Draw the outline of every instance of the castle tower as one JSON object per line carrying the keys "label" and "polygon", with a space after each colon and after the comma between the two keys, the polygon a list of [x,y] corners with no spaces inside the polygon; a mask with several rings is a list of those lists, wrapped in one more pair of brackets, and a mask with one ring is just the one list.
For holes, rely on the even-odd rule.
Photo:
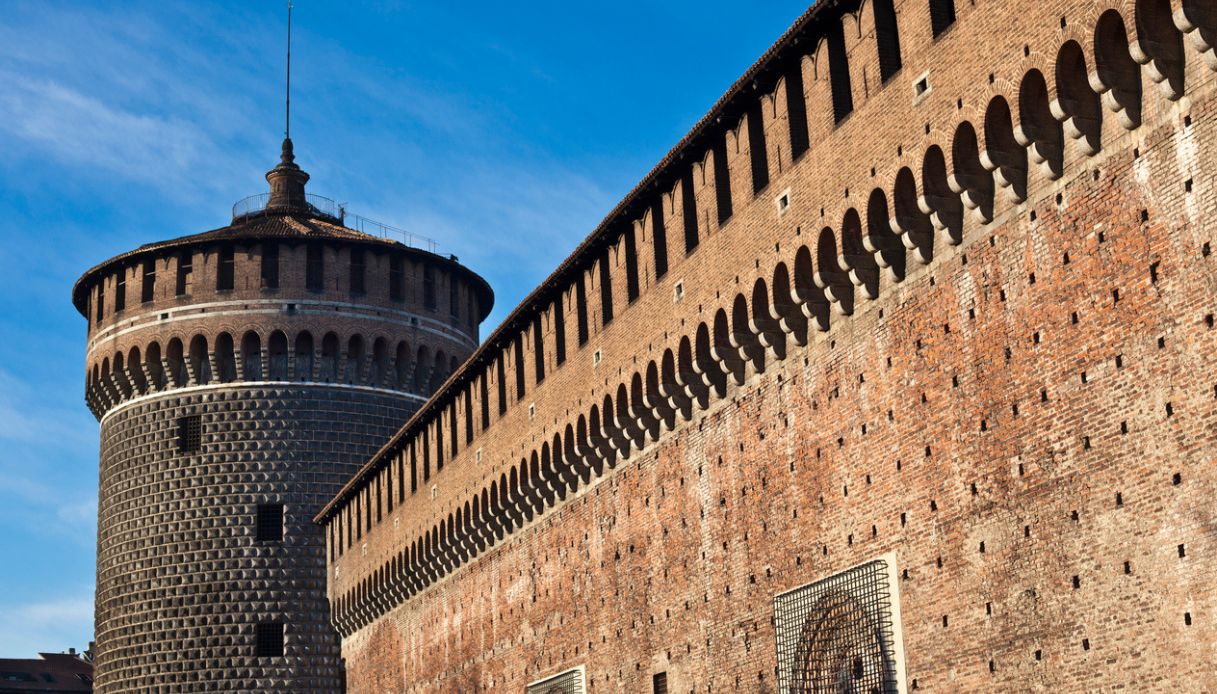
{"label": "castle tower", "polygon": [[304,193],[308,176],[295,164],[291,140],[285,138],[280,164],[267,174],[271,193],[239,202],[230,225],[207,232],[149,244],[110,259],[85,272],[73,289],[73,303],[88,321],[86,402],[101,424],[96,612],[96,692],[286,691],[338,692],[342,673],[325,593],[325,544],[313,516],[478,345],[478,326],[494,300],[487,282],[451,257],[360,231],[332,201]]}

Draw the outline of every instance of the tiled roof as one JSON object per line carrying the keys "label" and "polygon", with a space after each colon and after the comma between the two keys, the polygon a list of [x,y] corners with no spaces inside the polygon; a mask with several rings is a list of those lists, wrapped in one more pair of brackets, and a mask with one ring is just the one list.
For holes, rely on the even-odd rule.
{"label": "tiled roof", "polygon": [[389,245],[397,245],[394,241],[357,231],[319,217],[300,214],[270,213],[261,213],[243,218],[228,226],[200,233],[143,245],[130,253],[137,253],[185,244],[264,238],[308,239],[313,238],[337,238]]}
{"label": "tiled roof", "polygon": [[11,692],[54,692],[58,693],[81,692],[92,692],[93,664],[76,655],[60,653],[39,653],[41,659],[0,659],[0,694]]}

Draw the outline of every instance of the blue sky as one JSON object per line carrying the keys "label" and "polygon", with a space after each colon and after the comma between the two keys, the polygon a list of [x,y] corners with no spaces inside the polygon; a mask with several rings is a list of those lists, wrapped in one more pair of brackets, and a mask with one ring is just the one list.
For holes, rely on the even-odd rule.
{"label": "blue sky", "polygon": [[[264,172],[275,163],[282,134],[283,2],[68,2],[7,0],[0,30],[0,471],[0,658],[84,646],[91,637],[95,546],[98,425],[82,403],[85,323],[70,304],[70,286],[87,267],[139,244],[225,225],[235,200],[265,190]],[[749,6],[723,0],[594,3],[296,2],[293,59],[293,135],[298,161],[312,176],[309,191],[337,199],[354,212],[428,236],[489,280],[497,294],[497,307],[484,327],[484,335],[576,245],[803,10],[809,0],[774,0]]]}

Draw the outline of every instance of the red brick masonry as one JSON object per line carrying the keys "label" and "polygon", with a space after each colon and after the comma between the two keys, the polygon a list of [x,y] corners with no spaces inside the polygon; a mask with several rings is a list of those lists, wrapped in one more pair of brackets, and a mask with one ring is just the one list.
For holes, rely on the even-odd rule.
{"label": "red brick masonry", "polygon": [[1214,177],[1217,10],[1211,0],[955,2],[912,0],[824,2],[808,12],[322,512],[329,552],[328,589],[351,692],[523,691],[530,683],[581,665],[590,691],[649,692],[662,672],[670,692],[778,691],[774,596],[893,552],[902,629],[902,691],[1213,691],[1217,632],[1215,352]]}

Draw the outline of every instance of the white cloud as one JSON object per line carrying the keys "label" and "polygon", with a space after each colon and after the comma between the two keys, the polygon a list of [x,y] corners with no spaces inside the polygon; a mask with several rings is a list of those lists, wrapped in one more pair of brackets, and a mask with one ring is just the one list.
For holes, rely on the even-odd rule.
{"label": "white cloud", "polygon": [[[0,370],[0,442],[47,445],[57,448],[81,449],[90,448],[96,445],[96,431],[92,426],[82,430],[79,425],[86,415],[78,410],[63,410],[48,401],[45,394],[25,381],[4,370]],[[0,454],[0,463],[4,462],[4,456],[12,452],[12,447],[6,447]]]}
{"label": "white cloud", "polygon": [[94,464],[97,449],[96,426],[91,416],[80,408],[68,410],[47,398],[47,394],[7,371],[0,370],[0,519],[23,528],[23,541],[38,538],[42,541],[71,542],[71,551],[80,551],[93,545],[90,535],[96,526],[97,510]]}
{"label": "white cloud", "polygon": [[152,183],[164,180],[166,172],[185,173],[201,163],[212,161],[218,149],[197,127],[171,117],[161,117],[122,110],[54,81],[21,79],[16,73],[0,72],[0,81],[11,86],[0,94],[0,126],[11,135],[35,145],[68,164],[93,167],[109,174],[118,174]]}
{"label": "white cloud", "polygon": [[38,652],[62,652],[73,646],[79,650],[86,648],[89,637],[93,632],[93,588],[81,588],[73,594],[59,596],[43,601],[28,603],[0,603],[0,613],[5,616],[5,626],[0,631],[0,653],[9,658],[35,657]]}

